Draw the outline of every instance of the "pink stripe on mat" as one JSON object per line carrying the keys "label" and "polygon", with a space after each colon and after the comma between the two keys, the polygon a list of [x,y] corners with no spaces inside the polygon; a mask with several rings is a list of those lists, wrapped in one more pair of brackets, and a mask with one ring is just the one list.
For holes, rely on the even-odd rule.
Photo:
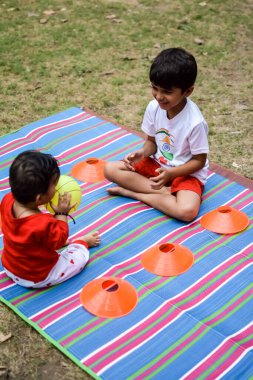
{"label": "pink stripe on mat", "polygon": [[230,181],[226,179],[227,180],[222,183],[223,184],[218,185],[218,187],[216,187],[211,191],[206,194],[203,195],[202,200],[204,201],[211,196],[215,194],[219,191],[221,190],[228,185],[229,182],[230,184]]}
{"label": "pink stripe on mat", "polygon": [[0,284],[0,290],[6,289],[10,286],[14,285],[14,282],[10,279],[9,279],[1,283]]}
{"label": "pink stripe on mat", "polygon": [[[157,369],[163,365],[170,359],[185,347],[196,339],[197,339],[199,335],[203,332],[208,329],[207,325],[208,326],[212,327],[215,322],[219,321],[239,304],[249,297],[249,296],[252,292],[253,291],[248,291],[247,293],[243,295],[243,296],[214,318],[208,321],[205,321],[198,330],[194,332],[191,336],[186,339],[179,345],[169,353],[162,358],[162,359],[158,361],[152,366],[135,379],[135,380],[139,380],[144,379],[150,374],[157,370]],[[197,378],[195,376],[194,380]],[[208,367],[210,364],[209,362]],[[233,347],[233,342],[232,345]]]}
{"label": "pink stripe on mat", "polygon": [[[134,338],[147,327],[150,326],[168,311],[168,307],[174,307],[173,305],[178,303],[186,298],[197,290],[195,285],[180,295],[180,296],[165,302],[152,316],[146,319],[144,323],[140,324],[122,337],[111,344],[106,345],[106,347],[102,349],[89,359],[84,361],[84,364],[91,365],[107,353],[112,351],[130,339],[133,339],[127,346],[123,347],[102,361],[96,366],[93,368],[97,373],[105,367],[112,361],[113,361],[120,357],[133,348],[135,348],[146,340],[151,338],[155,334],[166,326],[172,321],[186,310],[199,304],[222,285],[226,280],[230,278],[235,274],[241,271],[245,267],[251,265],[247,262],[240,265],[232,270],[215,284],[209,287],[206,291],[202,292],[193,299],[180,306],[180,309],[173,310],[171,314],[161,321],[140,337]],[[204,278],[199,284],[208,282]],[[220,272],[219,270],[215,270],[214,273]]]}
{"label": "pink stripe on mat", "polygon": [[[142,207],[141,203],[138,208],[134,208],[133,210],[130,210],[122,215],[116,216],[113,220],[104,226],[100,227],[102,223],[110,218],[112,218],[116,215],[117,215],[117,211],[109,215],[101,220],[99,220],[91,224],[87,227],[81,230],[76,234],[75,233],[75,237],[80,237],[94,230],[98,230],[102,234],[106,232],[116,225],[122,223],[122,222],[130,217],[148,209],[148,207],[144,205]],[[127,205],[128,207],[122,207],[121,210],[128,209],[129,205]]]}
{"label": "pink stripe on mat", "polygon": [[[66,162],[66,164],[70,163],[74,160],[76,160],[81,157],[83,157],[83,153],[82,151],[78,154],[75,153],[79,151],[90,147],[91,143],[92,144],[100,143],[95,147],[92,147],[85,152],[85,155],[87,155],[92,151],[95,149],[98,149],[104,146],[105,142],[104,139],[108,138],[109,137],[110,138],[107,143],[111,142],[115,140],[115,135],[116,137],[121,136],[125,136],[126,134],[125,132],[119,129],[110,131],[91,139],[86,142],[76,145],[65,151],[64,152],[65,157],[64,160],[64,165]],[[105,123],[101,123],[99,124],[103,124]],[[58,156],[55,157],[58,158]],[[68,157],[71,156],[73,157]]]}
{"label": "pink stripe on mat", "polygon": [[[34,129],[25,136],[11,141],[9,143],[5,144],[1,147],[1,152],[0,156],[5,155],[3,154],[9,153],[15,150],[23,147],[29,144],[38,140],[38,139],[56,129],[60,129],[82,121],[87,120],[95,116],[85,113],[87,112],[83,112],[75,116],[56,122],[44,125]],[[37,134],[38,131],[42,131],[38,135]],[[34,138],[33,135],[37,135]]]}
{"label": "pink stripe on mat", "polygon": [[61,342],[61,345],[64,346],[65,346],[72,341],[77,338],[81,335],[85,334],[87,331],[87,333],[92,329],[101,324],[101,318],[93,317],[96,318],[93,322],[87,325],[87,326],[80,330],[75,333]]}
{"label": "pink stripe on mat", "polygon": [[[253,334],[253,324],[242,331],[237,334],[231,336],[222,343],[218,348],[214,350],[208,358],[203,361],[191,372],[186,375],[183,379],[186,380],[195,380],[219,361],[222,357],[225,354],[236,344],[234,343],[246,338],[252,334]],[[247,347],[239,345],[237,349],[211,374],[207,377],[205,379],[213,380],[222,374],[225,370],[233,365],[239,357],[245,353],[245,349],[253,346],[253,341],[252,339],[247,342]]]}
{"label": "pink stripe on mat", "polygon": [[46,317],[53,312],[58,310],[59,309],[63,310],[63,308],[61,308],[67,304],[65,303],[75,303],[78,298],[80,294],[81,289],[78,293],[63,299],[63,300],[57,302],[53,305],[52,306],[45,309],[41,312],[38,313],[33,317],[30,319],[34,322],[37,322],[42,319]]}

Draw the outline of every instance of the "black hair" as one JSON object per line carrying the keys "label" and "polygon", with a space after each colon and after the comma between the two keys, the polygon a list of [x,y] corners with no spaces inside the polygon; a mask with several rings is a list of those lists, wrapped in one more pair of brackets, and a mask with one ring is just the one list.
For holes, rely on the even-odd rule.
{"label": "black hair", "polygon": [[197,75],[197,64],[195,59],[192,54],[181,48],[170,48],[164,50],[157,55],[152,64],[150,70],[150,74],[149,74],[151,83],[159,87],[169,90],[174,87],[180,88],[181,90],[185,91],[189,88],[194,85]]}
{"label": "black hair", "polygon": [[15,158],[11,165],[9,173],[9,181],[12,193],[15,199],[19,202],[23,204],[34,202],[38,194],[46,194],[51,184],[59,178],[60,172],[57,161],[52,155],[43,153],[33,150],[29,150],[21,153]]}

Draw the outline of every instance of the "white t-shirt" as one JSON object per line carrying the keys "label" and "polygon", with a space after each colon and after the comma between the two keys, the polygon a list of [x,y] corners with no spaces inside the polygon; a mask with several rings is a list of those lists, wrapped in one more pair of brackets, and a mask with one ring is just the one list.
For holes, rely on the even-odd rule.
{"label": "white t-shirt", "polygon": [[[156,100],[152,100],[148,105],[145,112],[142,124],[142,129],[144,133],[155,138],[157,146],[157,151],[154,156],[155,160],[163,167],[167,168],[172,167],[176,167],[187,162],[195,155],[209,152],[208,137],[208,126],[201,112],[198,107],[194,102],[187,98],[187,103],[181,112],[171,119],[167,119],[167,111],[160,108],[158,103]],[[191,174],[191,176],[198,178],[204,185],[206,181],[208,166],[208,160],[206,160],[205,166],[201,169]]]}

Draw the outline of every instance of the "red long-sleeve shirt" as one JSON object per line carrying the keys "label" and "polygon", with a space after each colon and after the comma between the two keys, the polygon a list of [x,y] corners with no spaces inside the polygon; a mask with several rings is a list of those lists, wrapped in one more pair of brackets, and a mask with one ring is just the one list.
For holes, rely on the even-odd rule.
{"label": "red long-sleeve shirt", "polygon": [[14,199],[11,193],[5,195],[1,203],[1,211],[3,240],[4,246],[2,256],[2,263],[5,268],[18,277],[31,281],[38,282],[45,279],[57,261],[59,256],[56,250],[63,247],[68,237],[69,233],[68,225],[65,221],[58,220],[52,215],[47,213],[45,214],[41,213],[21,218],[14,218],[12,211]]}

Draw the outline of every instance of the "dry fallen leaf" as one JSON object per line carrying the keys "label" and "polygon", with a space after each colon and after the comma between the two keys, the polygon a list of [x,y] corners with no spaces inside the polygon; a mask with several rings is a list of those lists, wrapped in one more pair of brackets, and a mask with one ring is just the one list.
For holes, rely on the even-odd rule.
{"label": "dry fallen leaf", "polygon": [[115,23],[120,23],[124,22],[120,19],[115,18],[115,19],[110,20]]}
{"label": "dry fallen leaf", "polygon": [[39,15],[39,14],[32,12],[28,12],[27,15],[29,17],[38,17]]}
{"label": "dry fallen leaf", "polygon": [[236,168],[240,168],[241,166],[242,165],[238,165],[235,161],[234,163],[233,161],[232,166]]}
{"label": "dry fallen leaf", "polygon": [[34,88],[35,90],[41,88],[42,86],[41,82],[37,82],[34,84]]}
{"label": "dry fallen leaf", "polygon": [[3,380],[8,380],[9,376],[9,369],[7,367],[1,366],[0,367],[0,379]]}
{"label": "dry fallen leaf", "polygon": [[47,16],[50,16],[56,13],[55,11],[51,10],[47,10],[43,11],[43,14]]}
{"label": "dry fallen leaf", "polygon": [[136,60],[140,57],[134,56],[130,56],[126,55],[128,56],[123,56],[122,59],[128,61]]}
{"label": "dry fallen leaf", "polygon": [[40,24],[45,24],[49,21],[48,20],[47,18],[44,18],[40,19],[39,23],[40,21]]}
{"label": "dry fallen leaf", "polygon": [[203,45],[204,44],[204,40],[199,38],[195,38],[194,41],[195,43],[199,45]]}
{"label": "dry fallen leaf", "polygon": [[111,71],[107,71],[100,73],[100,76],[105,76],[112,75],[117,71],[115,70],[109,70]]}
{"label": "dry fallen leaf", "polygon": [[0,343],[2,343],[11,338],[12,334],[10,333],[6,335],[5,335],[1,333],[0,334]]}
{"label": "dry fallen leaf", "polygon": [[27,86],[27,90],[30,91],[34,91],[42,87],[42,86],[41,82],[36,82],[33,84],[31,84]]}
{"label": "dry fallen leaf", "polygon": [[109,14],[111,15],[107,15],[105,18],[110,20],[111,19],[115,19],[117,16],[113,14]]}
{"label": "dry fallen leaf", "polygon": [[239,110],[247,110],[248,109],[247,105],[239,103],[236,103],[234,107]]}

